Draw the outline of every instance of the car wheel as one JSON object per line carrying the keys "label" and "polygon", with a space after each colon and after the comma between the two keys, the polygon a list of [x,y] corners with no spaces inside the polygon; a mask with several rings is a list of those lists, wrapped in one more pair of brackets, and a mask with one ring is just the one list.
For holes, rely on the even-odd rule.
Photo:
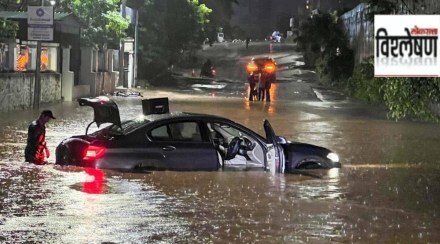
{"label": "car wheel", "polygon": [[322,165],[317,162],[306,162],[302,163],[302,164],[298,166],[298,169],[320,169],[325,168]]}
{"label": "car wheel", "polygon": [[75,162],[74,161],[68,148],[64,146],[63,146],[60,151],[60,155],[57,161],[58,164],[61,165],[71,165]]}

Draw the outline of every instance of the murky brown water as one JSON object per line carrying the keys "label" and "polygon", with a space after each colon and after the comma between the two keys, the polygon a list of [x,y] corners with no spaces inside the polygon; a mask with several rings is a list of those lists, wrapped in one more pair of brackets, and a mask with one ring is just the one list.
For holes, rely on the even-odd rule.
{"label": "murky brown water", "polygon": [[[321,145],[335,150],[342,158],[343,168],[326,171],[306,171],[296,174],[273,174],[266,172],[180,172],[165,171],[137,174],[68,167],[30,165],[22,162],[27,125],[37,114],[28,111],[2,114],[0,136],[0,242],[97,243],[106,242],[151,243],[299,243],[307,242],[420,243],[440,242],[440,167],[440,127],[431,124],[412,122],[394,122],[383,119],[382,112],[351,102],[308,102],[286,101],[269,104],[244,102],[243,98],[200,97],[188,99],[184,96],[175,96],[171,102],[171,110],[189,111],[222,115],[238,121],[263,134],[262,123],[264,118],[268,118],[278,134],[284,135],[289,139]],[[47,139],[52,153],[61,139],[75,134],[84,133],[85,127],[92,118],[91,109],[79,107],[75,103],[51,106],[58,118],[48,126]],[[122,99],[118,100],[123,118],[131,117],[141,112],[140,99]],[[54,161],[54,154],[49,161]]]}
{"label": "murky brown water", "polygon": [[[356,243],[440,243],[440,126],[431,124],[405,121],[397,122],[386,120],[384,111],[339,98],[328,102],[319,101],[307,82],[316,79],[314,73],[289,67],[301,57],[289,48],[277,50],[281,45],[260,47],[262,52],[270,49],[280,65],[279,77],[285,77],[272,86],[272,103],[246,102],[244,81],[234,83],[220,82],[181,86],[181,92],[200,94],[195,97],[182,94],[148,91],[148,97],[170,96],[171,110],[216,114],[230,118],[264,134],[262,126],[264,118],[268,118],[277,133],[289,139],[320,145],[336,151],[342,160],[343,169],[304,171],[293,174],[274,174],[259,171],[239,172],[188,172],[156,171],[148,173],[126,173],[52,165],[38,166],[22,163],[28,123],[38,116],[38,111],[22,111],[0,114],[0,243],[100,243],[104,242],[125,243],[326,243],[331,242]],[[50,106],[58,119],[48,124],[47,139],[52,155],[49,161],[54,162],[55,147],[63,139],[75,134],[83,134],[93,115],[91,108],[79,107],[75,102]],[[205,55],[215,55],[216,65],[219,76],[227,74],[233,79],[244,77],[244,66],[254,54],[248,50],[230,49],[227,56],[218,47]],[[117,98],[122,118],[130,118],[141,113],[140,99],[134,98]],[[224,57],[242,57],[238,62]],[[216,89],[226,84],[230,88],[223,90]],[[324,99],[327,95],[325,90],[319,90]]]}

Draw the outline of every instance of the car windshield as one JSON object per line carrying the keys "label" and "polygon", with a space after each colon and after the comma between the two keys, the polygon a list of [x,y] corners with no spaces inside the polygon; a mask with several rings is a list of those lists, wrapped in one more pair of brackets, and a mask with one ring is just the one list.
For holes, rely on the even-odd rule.
{"label": "car windshield", "polygon": [[267,63],[274,63],[274,61],[272,59],[268,58],[256,58],[252,60],[254,61],[253,62],[258,65],[260,66],[264,66]]}

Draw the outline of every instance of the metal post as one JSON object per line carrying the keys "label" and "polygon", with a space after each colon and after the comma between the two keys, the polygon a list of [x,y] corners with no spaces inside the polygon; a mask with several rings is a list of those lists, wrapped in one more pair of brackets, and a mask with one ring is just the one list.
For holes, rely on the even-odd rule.
{"label": "metal post", "polygon": [[139,10],[137,9],[135,13],[136,13],[135,22],[135,30],[134,49],[134,67],[133,78],[134,76],[133,83],[134,83],[133,85],[135,88],[138,84],[138,74],[137,76],[138,68],[138,22]]}
{"label": "metal post", "polygon": [[[121,84],[121,80],[124,88],[127,88],[128,86],[125,81],[125,75],[124,64],[125,54],[124,56],[125,50],[124,51],[125,45],[125,41],[123,38],[120,42],[119,59],[119,84]],[[122,0],[121,2],[121,6],[122,16],[125,20],[126,16],[126,0]]]}
{"label": "metal post", "polygon": [[[36,61],[35,78],[34,93],[33,108],[35,109],[39,109],[40,107],[41,87],[41,72],[40,68],[41,64],[41,41],[37,41],[37,50]],[[44,6],[44,0],[41,0],[41,6]]]}
{"label": "metal post", "polygon": [[35,109],[39,109],[40,105],[41,89],[41,72],[40,68],[41,62],[41,42],[39,41],[37,41],[37,48],[36,63],[35,78],[34,95],[33,108]]}

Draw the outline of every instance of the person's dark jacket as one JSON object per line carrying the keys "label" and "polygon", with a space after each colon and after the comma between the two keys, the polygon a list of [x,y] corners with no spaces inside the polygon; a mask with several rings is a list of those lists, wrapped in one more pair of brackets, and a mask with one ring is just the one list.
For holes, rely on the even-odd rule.
{"label": "person's dark jacket", "polygon": [[45,135],[45,130],[46,130],[45,126],[41,124],[37,121],[33,121],[29,126],[28,130],[28,134],[27,143],[25,150],[25,158],[26,162],[31,162],[37,164],[43,164],[44,162],[44,155],[45,157],[44,151],[46,146]]}

